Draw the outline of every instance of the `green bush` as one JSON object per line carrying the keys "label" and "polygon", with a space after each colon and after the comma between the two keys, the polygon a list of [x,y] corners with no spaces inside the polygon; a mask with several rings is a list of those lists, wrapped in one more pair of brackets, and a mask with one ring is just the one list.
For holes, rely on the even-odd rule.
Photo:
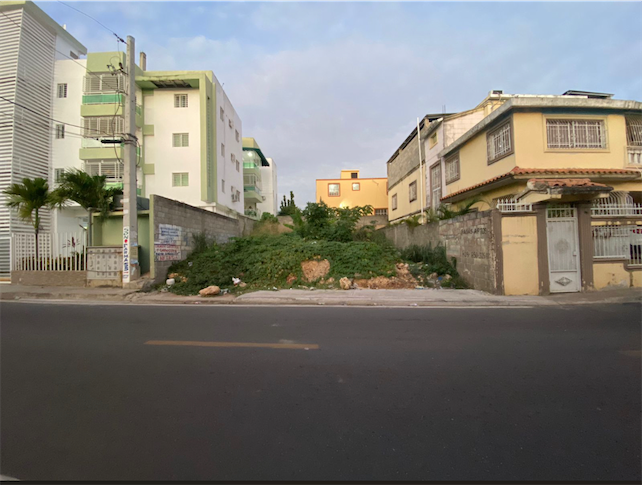
{"label": "green bush", "polygon": [[293,229],[300,237],[321,240],[347,242],[352,241],[355,231],[356,226],[360,218],[373,213],[372,206],[337,208],[329,207],[324,201],[317,203],[308,203],[303,211],[296,211],[293,215]]}
{"label": "green bush", "polygon": [[440,276],[449,275],[453,278],[449,281],[442,280],[442,286],[447,287],[466,288],[466,284],[459,274],[456,267],[457,263],[456,258],[448,258],[446,252],[445,246],[439,245],[433,248],[431,244],[422,246],[414,245],[404,249],[400,253],[401,258],[405,261],[411,262],[416,264],[410,266],[411,273],[421,281],[427,279],[425,278],[434,273]]}
{"label": "green bush", "polygon": [[206,286],[215,285],[225,288],[232,288],[232,277],[236,277],[248,284],[248,289],[257,289],[269,287],[289,287],[286,280],[291,273],[301,281],[302,273],[301,262],[316,259],[320,260],[328,259],[331,266],[328,276],[337,279],[345,276],[352,277],[359,275],[364,278],[379,276],[391,276],[395,274],[395,264],[398,260],[398,252],[372,242],[344,242],[319,240],[306,240],[294,234],[256,236],[234,239],[226,244],[209,246],[206,250],[193,254],[186,260],[173,264],[169,269],[170,274],[175,272],[187,278],[183,283],[179,278],[176,284],[171,287],[171,291],[180,294],[194,294]]}

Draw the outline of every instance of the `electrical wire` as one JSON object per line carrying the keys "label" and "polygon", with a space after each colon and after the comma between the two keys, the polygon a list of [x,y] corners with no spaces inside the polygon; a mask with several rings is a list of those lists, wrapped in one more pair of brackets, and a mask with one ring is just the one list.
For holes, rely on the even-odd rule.
{"label": "electrical wire", "polygon": [[98,76],[100,75],[88,69],[72,57],[58,50],[40,39],[27,30],[21,28],[21,25],[16,22],[3,12],[0,13],[13,23],[21,29],[21,34],[25,33],[30,36],[37,41],[42,45],[51,49],[69,59],[82,68],[90,75]]}
{"label": "electrical wire", "polygon": [[106,30],[114,35],[117,39],[119,41],[123,43],[126,43],[121,37],[102,23],[88,14],[60,0],[56,0],[60,3],[72,9],[93,20],[101,26]]}
{"label": "electrical wire", "polygon": [[[0,111],[0,114],[10,118],[15,121],[0,121],[0,123],[7,125],[8,124],[18,124],[29,123],[35,126],[41,127],[46,129],[49,131],[57,131],[56,127],[51,125],[32,120],[22,118],[24,119],[19,120],[17,116],[8,112]],[[91,139],[98,140],[98,138],[84,136],[82,133],[78,133],[73,131],[69,131],[65,129],[64,133],[65,137],[68,135],[75,137],[86,139]]]}
{"label": "electrical wire", "polygon": [[71,126],[97,133],[100,135],[109,135],[109,133],[105,133],[98,130],[95,130],[78,125],[61,121],[47,116],[21,104],[13,101],[0,95],[0,99],[8,102],[20,107],[41,117],[45,119],[66,125]]}

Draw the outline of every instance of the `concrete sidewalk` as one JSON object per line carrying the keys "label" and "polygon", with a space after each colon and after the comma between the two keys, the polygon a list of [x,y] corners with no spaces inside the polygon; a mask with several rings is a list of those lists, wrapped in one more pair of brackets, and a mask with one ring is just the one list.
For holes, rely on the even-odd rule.
{"label": "concrete sidewalk", "polygon": [[618,289],[584,293],[571,293],[546,296],[498,296],[474,290],[426,289],[384,290],[295,290],[261,291],[235,296],[230,294],[205,298],[198,296],[181,296],[166,292],[142,292],[132,289],[110,288],[52,287],[42,287],[11,285],[0,285],[0,301],[33,300],[106,301],[137,304],[201,304],[278,305],[374,306],[398,307],[431,306],[471,307],[526,306],[543,306],[642,302],[642,291],[638,289]]}

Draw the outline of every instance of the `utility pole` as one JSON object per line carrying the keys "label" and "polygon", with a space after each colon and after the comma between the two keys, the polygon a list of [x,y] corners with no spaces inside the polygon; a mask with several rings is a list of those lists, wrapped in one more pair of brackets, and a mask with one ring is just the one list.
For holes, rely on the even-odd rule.
{"label": "utility pole", "polygon": [[124,169],[123,192],[123,266],[122,279],[123,287],[127,287],[140,276],[140,266],[138,260],[137,188],[136,173],[137,169],[136,164],[137,157],[136,152],[137,147],[136,128],[136,104],[135,65],[135,42],[133,36],[127,36],[126,81],[126,99],[124,109]]}
{"label": "utility pole", "polygon": [[421,206],[420,219],[420,223],[423,224],[424,222],[424,205],[425,201],[424,192],[424,182],[425,180],[423,171],[422,148],[421,144],[420,125],[419,118],[417,118],[417,135],[418,139],[419,159],[419,177],[420,189],[419,189],[421,201],[420,208]]}

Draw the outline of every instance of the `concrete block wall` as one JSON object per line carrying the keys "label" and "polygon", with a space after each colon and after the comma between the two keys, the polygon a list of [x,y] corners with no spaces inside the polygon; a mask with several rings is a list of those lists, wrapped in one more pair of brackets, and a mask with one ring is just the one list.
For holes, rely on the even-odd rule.
{"label": "concrete block wall", "polygon": [[[160,224],[176,226],[181,228],[180,258],[185,260],[193,249],[195,235],[204,234],[208,240],[223,243],[228,242],[230,238],[248,235],[252,229],[254,221],[243,216],[235,219],[157,195],[151,195],[150,200],[150,211],[151,219],[150,230],[153,230],[153,242],[158,241]],[[152,264],[151,273],[155,283],[164,281],[168,268],[176,261],[160,261],[157,255],[152,251]]]}
{"label": "concrete block wall", "polygon": [[496,270],[497,266],[492,211],[475,212],[447,220],[435,222],[413,228],[405,224],[401,224],[381,229],[387,237],[397,248],[401,249],[414,245],[445,245],[448,257],[456,258],[458,272],[472,288],[492,293],[498,292],[497,285]]}

